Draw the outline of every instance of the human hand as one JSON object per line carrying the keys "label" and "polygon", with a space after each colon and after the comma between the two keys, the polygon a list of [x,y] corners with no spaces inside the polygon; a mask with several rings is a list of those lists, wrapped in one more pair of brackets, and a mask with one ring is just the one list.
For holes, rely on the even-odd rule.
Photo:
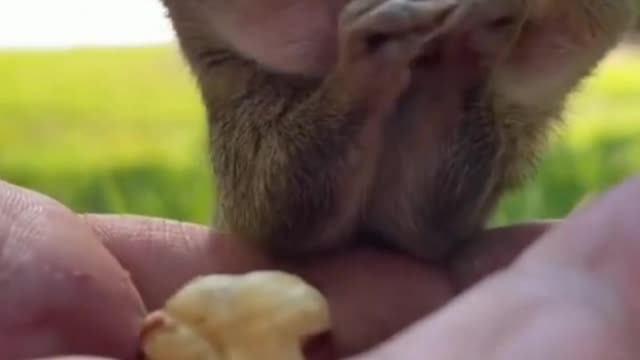
{"label": "human hand", "polygon": [[[240,273],[261,269],[281,268],[229,236],[211,233],[203,227],[157,219],[76,214],[43,195],[0,182],[0,269],[4,298],[0,305],[0,346],[7,357],[20,359],[67,354],[96,354],[124,359],[134,359],[138,347],[137,336],[141,321],[147,311],[161,307],[164,300],[185,283],[197,275],[215,273]],[[426,266],[399,256],[365,249],[308,265],[289,265],[286,269],[300,274],[323,291],[329,299],[335,319],[332,346],[313,346],[310,351],[320,358],[333,351],[343,354],[351,354],[368,348],[445,303],[455,292],[454,282],[448,278],[449,270]],[[540,230],[535,226],[518,232],[531,238]],[[464,272],[469,275],[478,275],[489,267]]]}
{"label": "human hand", "polygon": [[580,209],[567,220],[543,236],[508,267],[475,287],[426,320],[421,321],[394,338],[363,355],[349,360],[413,359],[464,360],[472,359],[501,360],[513,359],[578,360],[640,360],[640,283],[637,278],[640,268],[640,178],[636,178],[615,189],[598,201]]}
{"label": "human hand", "polygon": [[[167,296],[196,275],[219,272],[239,272],[278,267],[229,237],[211,234],[202,227],[144,218],[103,216],[77,216],[51,200],[34,193],[4,184],[0,188],[0,242],[5,244],[0,269],[17,267],[16,277],[9,277],[9,296],[23,307],[12,316],[10,306],[0,313],[0,339],[18,341],[11,346],[5,346],[14,359],[70,353],[98,354],[125,359],[133,358],[137,347],[136,336],[141,318],[144,314],[143,301],[148,309],[157,308]],[[489,232],[460,256],[456,265],[449,268],[429,267],[395,255],[363,250],[289,269],[300,274],[323,291],[329,299],[335,319],[333,347],[341,356],[355,353],[373,346],[445,304],[462,288],[510,261],[513,256],[544,231],[544,223]],[[408,333],[380,347],[382,353],[397,348],[393,345],[407,337]],[[57,277],[45,270],[51,262],[58,268]],[[311,352],[326,353],[329,347],[315,347]],[[123,267],[131,273],[131,280],[127,279]],[[426,319],[415,326],[432,322]],[[418,338],[414,345],[421,346]],[[366,356],[379,356],[375,352]]]}

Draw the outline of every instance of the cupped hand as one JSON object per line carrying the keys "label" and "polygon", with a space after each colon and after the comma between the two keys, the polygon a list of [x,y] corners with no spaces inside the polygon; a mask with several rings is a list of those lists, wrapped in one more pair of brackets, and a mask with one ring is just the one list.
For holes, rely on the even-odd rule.
{"label": "cupped hand", "polygon": [[[491,346],[515,346],[519,336],[527,339],[526,329],[540,325],[530,320],[530,311],[559,310],[553,306],[572,305],[584,289],[601,284],[604,278],[582,264],[581,259],[603,243],[616,250],[611,255],[626,255],[624,235],[640,237],[640,229],[628,227],[625,221],[639,212],[623,205],[634,196],[640,208],[640,187],[636,181],[620,188],[602,202],[553,230],[515,262],[511,262],[528,244],[545,233],[549,224],[532,224],[488,232],[465,250],[450,267],[428,266],[397,255],[363,249],[286,269],[301,275],[324,292],[329,300],[334,318],[331,346],[314,346],[310,351],[317,358],[345,357],[375,347],[365,358],[423,358],[432,354],[439,359],[500,358],[480,355],[479,351],[497,351]],[[86,215],[77,215],[56,202],[39,194],[0,182],[0,281],[3,299],[0,303],[0,346],[8,359],[22,359],[69,354],[91,354],[123,359],[135,359],[140,322],[146,313],[162,305],[163,301],[186,282],[197,275],[215,273],[241,273],[253,270],[281,268],[230,236],[212,233],[203,227],[151,218]],[[456,295],[497,269],[504,269],[461,296]],[[536,291],[549,291],[548,297],[558,302],[531,303],[541,296]],[[634,292],[621,293],[621,287],[609,286],[603,292],[620,297]],[[612,240],[606,237],[614,231],[620,236]],[[595,240],[579,242],[586,234]],[[608,260],[625,263],[628,258]],[[471,351],[464,357],[464,349]]]}

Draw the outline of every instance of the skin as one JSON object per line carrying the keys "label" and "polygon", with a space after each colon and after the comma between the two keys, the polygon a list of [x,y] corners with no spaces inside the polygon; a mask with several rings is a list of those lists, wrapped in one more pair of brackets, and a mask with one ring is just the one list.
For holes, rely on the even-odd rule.
{"label": "skin", "polygon": [[[640,353],[636,339],[640,336],[640,289],[637,282],[640,229],[637,216],[640,212],[640,178],[632,179],[559,223],[525,225],[489,231],[472,247],[460,253],[460,265],[453,268],[432,267],[400,255],[364,249],[288,269],[302,275],[326,293],[336,318],[332,341],[320,341],[310,348],[311,359],[349,358],[354,360],[403,359],[540,359],[637,359]],[[136,348],[136,329],[145,312],[156,307],[180,285],[197,274],[240,272],[265,268],[280,268],[240,242],[195,225],[137,217],[78,215],[42,195],[0,182],[0,272],[3,276],[3,305],[0,309],[0,339],[5,357],[23,359],[40,359],[67,354],[92,354],[118,359],[134,359]],[[88,356],[56,359],[91,360]],[[82,246],[82,256],[78,256],[77,247]],[[399,300],[395,293],[408,295]],[[331,280],[340,275],[340,283]]]}
{"label": "skin", "polygon": [[567,97],[616,43],[632,21],[631,0],[482,0],[473,2],[457,0],[322,0],[308,1],[286,0],[165,0],[183,52],[198,82],[209,119],[213,162],[220,191],[220,218],[217,226],[273,255],[292,258],[347,247],[361,241],[378,243],[429,261],[446,259],[463,244],[478,237],[503,192],[517,187],[530,174],[551,128],[559,123]]}

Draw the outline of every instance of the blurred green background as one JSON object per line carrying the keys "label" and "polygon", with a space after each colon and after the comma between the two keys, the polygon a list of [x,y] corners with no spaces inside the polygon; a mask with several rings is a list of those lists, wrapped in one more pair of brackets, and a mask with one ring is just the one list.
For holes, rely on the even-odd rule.
{"label": "blurred green background", "polygon": [[[80,212],[116,212],[159,216],[208,224],[216,193],[211,181],[205,139],[205,120],[193,80],[174,46],[148,48],[108,49],[38,52],[0,52],[0,178],[48,194]],[[567,214],[586,196],[595,195],[640,170],[640,51],[625,45],[609,57],[573,98],[568,113],[566,126],[560,128],[536,175],[525,188],[506,197],[494,221],[501,224],[533,219],[559,217]]]}

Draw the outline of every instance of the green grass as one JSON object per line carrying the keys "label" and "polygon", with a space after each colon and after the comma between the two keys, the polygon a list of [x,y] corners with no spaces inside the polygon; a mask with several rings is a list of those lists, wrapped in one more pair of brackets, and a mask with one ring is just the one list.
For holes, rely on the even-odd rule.
{"label": "green grass", "polygon": [[39,53],[0,53],[0,178],[44,192],[58,199],[78,211],[105,212],[129,212],[203,222],[210,218],[210,202],[214,195],[210,185],[206,156],[204,115],[191,77],[174,48],[151,48],[147,49],[108,49]]}
{"label": "green grass", "polygon": [[[0,53],[0,178],[46,193],[80,212],[111,212],[143,214],[206,223],[211,215],[211,202],[215,197],[207,164],[204,116],[193,80],[174,47],[139,49],[100,49],[42,53],[36,52]],[[508,196],[504,201],[495,219],[500,224],[537,218],[565,216],[585,195],[599,192],[640,170],[640,97],[640,56],[624,51],[610,58],[575,97],[569,112],[568,123],[545,157],[539,172],[524,189]]]}

